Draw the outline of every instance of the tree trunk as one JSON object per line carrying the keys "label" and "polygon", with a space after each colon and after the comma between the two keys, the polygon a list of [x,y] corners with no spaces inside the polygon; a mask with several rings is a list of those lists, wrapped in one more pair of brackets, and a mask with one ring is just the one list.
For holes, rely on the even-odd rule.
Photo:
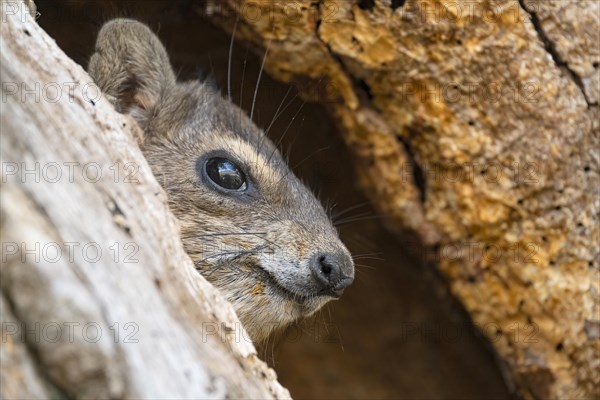
{"label": "tree trunk", "polygon": [[1,48],[2,113],[1,118],[2,144],[1,224],[2,248],[0,309],[2,318],[0,389],[1,398],[237,398],[286,398],[290,395],[276,380],[275,373],[256,357],[256,353],[228,302],[195,271],[180,242],[176,221],[167,206],[166,194],[156,182],[135,141],[138,128],[134,121],[114,111],[109,102],[102,98],[84,70],[69,59],[36,23],[22,2],[2,1]]}
{"label": "tree trunk", "polygon": [[227,0],[222,2],[200,2],[197,11],[236,35],[269,53],[264,68],[274,77],[301,86],[305,97],[322,101],[338,123],[344,139],[354,155],[362,189],[386,218],[390,229],[399,233],[410,231],[423,254],[443,272],[455,294],[496,349],[524,398],[592,398],[600,396],[600,270],[598,244],[600,240],[599,209],[598,100],[600,96],[598,33],[600,29],[598,2],[592,1],[566,1],[493,0],[448,2],[444,0],[296,1],[291,2]]}

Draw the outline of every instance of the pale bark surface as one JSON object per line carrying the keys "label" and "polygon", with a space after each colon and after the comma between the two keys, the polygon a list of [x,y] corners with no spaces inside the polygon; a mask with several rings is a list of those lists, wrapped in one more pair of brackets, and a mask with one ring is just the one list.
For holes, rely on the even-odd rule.
{"label": "pale bark surface", "polygon": [[[237,19],[237,37],[270,51],[264,68],[279,79],[305,86],[306,96],[316,98],[327,105],[355,158],[361,186],[396,231],[412,230],[435,255],[434,261],[449,280],[452,290],[493,343],[522,396],[529,398],[593,398],[600,395],[600,317],[599,212],[598,51],[599,14],[597,1],[529,1],[505,0],[473,2],[419,1],[303,1],[287,2],[227,0],[219,3],[202,2],[196,10],[231,32]],[[323,93],[310,88],[325,82]]]}
{"label": "pale bark surface", "polygon": [[2,317],[0,392],[2,398],[268,398],[286,398],[290,395],[276,380],[275,373],[256,357],[254,346],[245,339],[232,307],[194,269],[180,242],[176,220],[168,209],[166,195],[155,180],[136,143],[136,123],[118,113],[92,89],[82,90],[91,80],[84,70],[69,59],[22,8],[22,3],[3,1],[0,43],[2,92],[1,132],[2,180],[1,188],[2,248],[0,312]]}

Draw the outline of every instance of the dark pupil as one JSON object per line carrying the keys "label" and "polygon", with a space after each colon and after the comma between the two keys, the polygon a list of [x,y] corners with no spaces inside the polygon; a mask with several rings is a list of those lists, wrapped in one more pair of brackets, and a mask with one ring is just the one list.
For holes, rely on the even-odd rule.
{"label": "dark pupil", "polygon": [[245,176],[237,166],[229,160],[224,158],[212,158],[207,161],[206,166],[206,171],[211,180],[223,188],[233,190],[239,190],[244,188],[245,184]]}

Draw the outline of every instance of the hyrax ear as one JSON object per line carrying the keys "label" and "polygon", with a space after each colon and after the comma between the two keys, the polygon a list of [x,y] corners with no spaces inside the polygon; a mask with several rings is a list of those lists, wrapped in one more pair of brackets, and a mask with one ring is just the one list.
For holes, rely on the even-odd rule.
{"label": "hyrax ear", "polygon": [[99,32],[94,53],[89,62],[88,71],[105,96],[112,102],[119,111],[132,114],[138,121],[145,131],[152,119],[160,113],[160,103],[175,85],[176,79],[169,61],[167,53],[157,36],[145,25],[137,21],[126,19],[115,19],[106,23]]}

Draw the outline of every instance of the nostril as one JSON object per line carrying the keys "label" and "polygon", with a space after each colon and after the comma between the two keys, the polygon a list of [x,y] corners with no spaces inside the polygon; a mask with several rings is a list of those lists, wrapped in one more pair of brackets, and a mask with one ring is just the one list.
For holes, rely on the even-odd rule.
{"label": "nostril", "polygon": [[348,258],[343,255],[339,255],[332,253],[320,253],[315,255],[310,263],[310,267],[316,286],[317,293],[335,297],[339,297],[343,291],[352,281],[353,274],[348,275],[348,268],[352,269],[352,265]]}
{"label": "nostril", "polygon": [[333,267],[328,261],[325,256],[321,256],[318,261],[319,261],[321,271],[327,276],[329,277],[332,273]]}

